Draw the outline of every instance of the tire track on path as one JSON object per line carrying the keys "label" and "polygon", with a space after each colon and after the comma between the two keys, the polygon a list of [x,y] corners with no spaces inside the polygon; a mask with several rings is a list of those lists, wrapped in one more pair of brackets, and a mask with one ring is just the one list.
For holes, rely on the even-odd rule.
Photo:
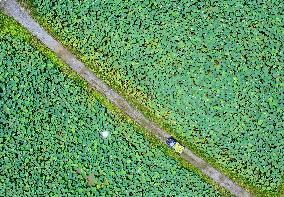
{"label": "tire track on path", "polygon": [[[67,64],[76,72],[88,82],[91,87],[95,89],[125,113],[142,127],[156,136],[161,141],[165,144],[170,135],[163,130],[156,124],[148,119],[140,112],[133,107],[121,96],[114,91],[98,78],[79,60],[43,29],[29,14],[29,13],[19,6],[15,0],[0,0],[0,8],[8,15],[13,18],[28,30],[33,35],[38,38],[41,42],[54,52]],[[252,195],[249,192],[241,187],[219,171],[214,168],[204,160],[192,152],[189,148],[185,147],[180,156],[197,168],[204,174],[221,186],[230,191],[233,195],[241,197],[247,197]]]}

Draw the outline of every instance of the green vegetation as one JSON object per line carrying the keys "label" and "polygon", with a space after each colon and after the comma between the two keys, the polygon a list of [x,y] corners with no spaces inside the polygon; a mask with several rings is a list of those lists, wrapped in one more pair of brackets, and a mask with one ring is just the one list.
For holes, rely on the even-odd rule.
{"label": "green vegetation", "polygon": [[[202,179],[193,171],[180,167],[179,163],[166,155],[142,136],[130,122],[118,118],[107,109],[84,88],[84,84],[78,80],[74,81],[61,72],[64,65],[57,60],[54,55],[41,46],[18,25],[0,13],[0,150],[0,193],[6,196],[35,196],[39,195],[60,196],[70,195],[75,196],[143,196],[160,195],[205,196],[220,196],[219,192],[212,186]],[[101,139],[99,133],[106,130],[112,134],[106,139]]]}
{"label": "green vegetation", "polygon": [[66,0],[62,1],[34,0],[29,2],[37,19],[59,39],[79,56],[101,78],[125,96],[146,114],[163,125],[178,138],[228,173],[259,191],[276,193],[281,184],[284,167],[283,90],[284,39],[283,16],[284,1],[230,1],[205,1],[207,2],[162,0],[156,1],[119,1]]}

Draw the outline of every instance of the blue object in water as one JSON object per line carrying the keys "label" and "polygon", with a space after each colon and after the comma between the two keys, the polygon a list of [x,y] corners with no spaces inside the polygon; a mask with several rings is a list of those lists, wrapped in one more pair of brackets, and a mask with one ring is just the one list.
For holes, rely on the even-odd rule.
{"label": "blue object in water", "polygon": [[166,142],[166,143],[171,149],[177,142],[173,137],[169,137]]}

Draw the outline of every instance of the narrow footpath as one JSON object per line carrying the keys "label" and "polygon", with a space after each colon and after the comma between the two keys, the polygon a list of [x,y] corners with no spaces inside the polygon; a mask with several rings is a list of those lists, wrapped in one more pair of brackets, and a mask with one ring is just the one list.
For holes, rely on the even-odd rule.
{"label": "narrow footpath", "polygon": [[[23,9],[15,0],[0,0],[0,9],[2,10],[8,15],[13,18],[28,30],[32,34],[36,37],[45,45],[54,52],[68,65],[76,72],[88,82],[91,87],[95,89],[111,102],[115,105],[143,128],[155,135],[160,140],[165,144],[170,135],[153,122],[148,119],[140,112],[130,105],[123,97],[118,94],[99,79],[79,60],[50,35],[30,16],[28,12]],[[234,195],[240,197],[247,197],[252,195],[249,192],[241,187],[219,171],[214,168],[208,163],[192,152],[189,148],[185,147],[180,155],[184,159],[190,163],[215,182],[229,191]]]}

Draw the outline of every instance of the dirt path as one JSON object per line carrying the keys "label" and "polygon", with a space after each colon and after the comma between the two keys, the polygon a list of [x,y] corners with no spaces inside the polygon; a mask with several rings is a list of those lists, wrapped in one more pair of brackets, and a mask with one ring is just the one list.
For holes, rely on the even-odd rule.
{"label": "dirt path", "polygon": [[[32,33],[36,37],[45,45],[53,51],[67,64],[76,72],[87,81],[91,86],[102,94],[110,101],[125,113],[142,127],[146,129],[150,132],[154,134],[159,140],[165,143],[167,139],[170,135],[163,130],[157,125],[151,121],[146,118],[142,113],[138,111],[127,102],[124,98],[119,95],[104,83],[95,76],[90,70],[86,68],[84,64],[73,55],[66,49],[57,41],[46,32],[36,21],[31,18],[27,11],[26,11],[17,4],[15,0],[0,0],[0,7],[5,13],[13,18]],[[251,196],[251,194],[247,191],[231,180],[226,176],[214,168],[208,163],[201,158],[196,155],[189,149],[186,146],[180,156],[187,161],[196,167],[206,175],[213,180],[218,184],[226,189],[236,196],[243,197]]]}

